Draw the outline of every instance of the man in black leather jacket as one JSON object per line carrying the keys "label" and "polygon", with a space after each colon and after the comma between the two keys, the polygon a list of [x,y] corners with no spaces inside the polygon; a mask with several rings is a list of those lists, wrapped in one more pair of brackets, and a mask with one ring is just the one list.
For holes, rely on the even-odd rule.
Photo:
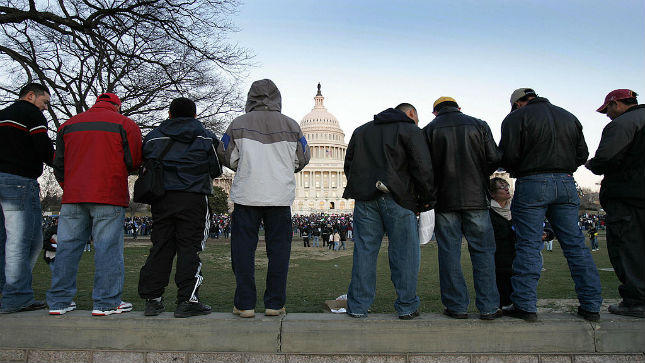
{"label": "man in black leather jacket", "polygon": [[514,110],[505,119],[502,124],[500,147],[503,153],[502,166],[516,179],[514,199],[511,208],[516,236],[516,256],[513,262],[512,295],[513,308],[504,311],[505,315],[520,318],[530,322],[537,321],[537,287],[542,265],[540,252],[544,245],[542,238],[545,215],[551,223],[568,263],[580,304],[578,314],[587,320],[597,321],[602,300],[599,276],[595,264],[585,243],[585,238],[578,226],[579,199],[572,173],[587,160],[588,153],[581,125],[575,116],[562,108],[552,105],[546,98],[538,97],[534,90],[529,88],[520,88],[512,93],[511,104]]}
{"label": "man in black leather jacket", "polygon": [[436,218],[435,230],[439,251],[439,263],[441,296],[446,315],[459,319],[466,319],[469,302],[468,291],[461,269],[461,247],[462,235],[467,238],[473,269],[473,276],[476,293],[476,303],[481,319],[491,320],[502,316],[499,308],[499,294],[496,286],[495,269],[495,240],[488,209],[490,196],[488,192],[489,177],[497,169],[501,156],[488,125],[483,121],[462,113],[456,101],[450,97],[441,97],[434,103],[433,108],[436,118],[422,130],[430,149],[438,192],[437,204],[435,208]]}
{"label": "man in black leather jacket", "polygon": [[353,317],[366,317],[375,295],[377,257],[384,233],[387,232],[389,240],[388,255],[391,268],[391,275],[397,294],[394,306],[399,318],[407,320],[418,316],[420,301],[416,291],[420,259],[419,243],[415,212],[431,209],[433,205],[432,170],[430,156],[418,124],[416,109],[411,104],[401,104],[395,109],[390,108],[376,115],[373,120],[361,126],[354,131],[347,149],[344,170],[348,179],[343,198],[355,198],[354,223],[355,239],[351,282],[348,291],[348,314]]}
{"label": "man in black leather jacket", "polygon": [[611,313],[645,318],[645,246],[645,105],[638,105],[635,92],[628,89],[617,89],[607,94],[604,104],[596,111],[606,114],[612,121],[604,128],[599,146],[594,157],[586,163],[586,167],[595,174],[605,174],[600,191],[600,201],[607,214],[607,246],[611,262],[621,284],[618,289],[623,300],[618,304],[608,306]]}

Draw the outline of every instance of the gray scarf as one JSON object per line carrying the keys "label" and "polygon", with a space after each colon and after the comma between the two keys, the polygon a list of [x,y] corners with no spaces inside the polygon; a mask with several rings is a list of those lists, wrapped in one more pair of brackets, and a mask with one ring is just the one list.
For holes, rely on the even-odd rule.
{"label": "gray scarf", "polygon": [[507,220],[511,220],[511,212],[510,208],[511,204],[511,201],[508,202],[505,207],[501,207],[499,203],[493,199],[490,202],[492,210]]}

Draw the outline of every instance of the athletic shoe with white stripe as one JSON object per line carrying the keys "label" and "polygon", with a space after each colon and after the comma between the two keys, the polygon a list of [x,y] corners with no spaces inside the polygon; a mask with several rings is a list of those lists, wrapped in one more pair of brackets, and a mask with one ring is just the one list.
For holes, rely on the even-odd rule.
{"label": "athletic shoe with white stripe", "polygon": [[68,312],[72,311],[76,309],[76,304],[73,300],[68,307],[61,309],[50,309],[49,311],[49,315],[62,315]]}
{"label": "athletic shoe with white stripe", "polygon": [[104,310],[100,310],[96,309],[92,311],[92,316],[105,316],[115,314],[119,314],[123,312],[128,312],[132,310],[133,309],[133,305],[131,303],[122,301],[120,305],[116,307],[110,309]]}

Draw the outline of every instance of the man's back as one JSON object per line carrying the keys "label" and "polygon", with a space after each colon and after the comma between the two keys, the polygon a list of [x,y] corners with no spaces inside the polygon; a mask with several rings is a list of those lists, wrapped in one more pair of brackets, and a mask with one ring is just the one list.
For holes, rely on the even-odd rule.
{"label": "man's back", "polygon": [[294,173],[303,169],[309,161],[310,155],[307,143],[297,122],[281,113],[281,98],[277,87],[269,79],[253,82],[247,101],[246,114],[234,119],[224,135],[218,153],[224,165],[236,171],[231,191],[231,200],[237,204],[257,206],[291,206],[295,197],[295,182]]}
{"label": "man's back", "polygon": [[23,176],[36,179],[42,174],[44,162],[50,165],[53,159],[54,150],[47,134],[46,120],[42,112],[34,105],[24,100],[18,100],[7,108],[0,110],[0,172]]}
{"label": "man's back", "polygon": [[165,120],[145,137],[143,147],[143,159],[158,158],[169,143],[174,142],[161,161],[164,168],[164,186],[165,190],[183,191],[204,194],[212,194],[212,179],[218,177],[222,171],[215,150],[219,142],[213,133],[205,129],[201,123],[192,117],[179,117]]}
{"label": "man's back", "polygon": [[432,197],[431,189],[433,184],[432,177],[432,168],[427,149],[420,130],[403,112],[393,109],[388,109],[375,116],[375,120],[362,125],[354,131],[347,150],[344,169],[348,179],[343,198],[352,198],[365,201],[375,199],[382,194],[376,187],[377,181],[381,181],[391,192],[395,201],[404,208],[416,211],[420,204],[428,204]]}
{"label": "man's back", "polygon": [[585,163],[589,154],[580,123],[574,115],[563,109],[553,105],[545,98],[538,97],[529,101],[527,105],[509,114],[502,123],[502,134],[500,144],[500,148],[503,152],[502,166],[515,177],[544,173],[566,173],[571,174],[581,165]]}
{"label": "man's back", "polygon": [[437,211],[448,211],[482,209],[488,209],[488,178],[496,169],[500,161],[501,157],[488,126],[485,122],[462,113],[455,107],[445,107],[439,111],[436,118],[424,128],[424,135],[429,146],[438,190]]}
{"label": "man's back", "polygon": [[595,156],[587,164],[588,168],[596,174],[604,174],[600,194],[601,202],[610,198],[619,199],[627,203],[642,207],[645,200],[645,192],[643,186],[645,179],[645,134],[645,105],[638,105],[619,116],[607,125],[603,131],[603,136]]}
{"label": "man's back", "polygon": [[128,173],[137,170],[141,163],[141,134],[138,126],[131,120],[115,111],[107,101],[100,101],[87,111],[73,117],[62,125],[58,131],[56,156],[54,162],[54,169],[57,180],[63,185],[63,203],[94,203],[127,206],[129,202],[127,179]]}

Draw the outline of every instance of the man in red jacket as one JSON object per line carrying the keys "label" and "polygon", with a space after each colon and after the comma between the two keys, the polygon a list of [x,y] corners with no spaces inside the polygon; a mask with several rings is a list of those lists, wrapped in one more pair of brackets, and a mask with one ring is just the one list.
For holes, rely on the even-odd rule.
{"label": "man in red jacket", "polygon": [[57,138],[57,150],[54,160],[54,173],[63,190],[62,205],[59,221],[57,254],[54,264],[51,287],[47,294],[50,315],[60,315],[74,309],[73,299],[76,293],[76,278],[83,249],[88,239],[93,238],[95,246],[95,267],[92,316],[103,316],[132,310],[132,305],[121,300],[124,278],[123,241],[123,228],[125,209],[129,203],[129,198],[127,178],[129,173],[137,170],[141,163],[142,136],[139,127],[129,118],[120,114],[121,101],[114,93],[103,93],[89,110],[71,118],[59,128]]}

